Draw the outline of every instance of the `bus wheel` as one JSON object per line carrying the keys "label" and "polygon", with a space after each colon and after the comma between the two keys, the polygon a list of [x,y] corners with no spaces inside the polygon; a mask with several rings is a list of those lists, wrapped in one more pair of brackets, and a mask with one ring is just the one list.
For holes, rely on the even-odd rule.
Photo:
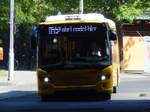
{"label": "bus wheel", "polygon": [[115,85],[113,88],[113,93],[117,93],[117,87]]}
{"label": "bus wheel", "polygon": [[102,95],[102,99],[105,100],[110,100],[111,98],[111,94],[109,93],[105,93]]}
{"label": "bus wheel", "polygon": [[46,101],[50,101],[50,96],[48,95],[41,95],[43,96],[39,96],[41,97],[41,101],[48,102]]}
{"label": "bus wheel", "polygon": [[102,93],[104,94],[99,94],[98,97],[98,99],[106,101],[104,100],[110,100],[111,98],[111,94],[109,93]]}

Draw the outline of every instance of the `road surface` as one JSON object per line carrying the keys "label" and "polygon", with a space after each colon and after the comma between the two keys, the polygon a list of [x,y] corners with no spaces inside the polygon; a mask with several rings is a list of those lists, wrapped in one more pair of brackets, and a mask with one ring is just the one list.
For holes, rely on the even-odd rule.
{"label": "road surface", "polygon": [[68,93],[64,93],[64,95],[55,96],[54,99],[48,102],[42,102],[36,92],[37,92],[37,86],[36,84],[22,85],[16,87],[16,89],[12,90],[13,91],[5,92],[0,94],[0,112],[52,112],[111,112],[132,112],[150,112],[150,78],[148,74],[144,76],[140,76],[139,74],[136,75],[140,77],[135,77],[136,74],[132,74],[132,76],[124,76],[122,77],[120,85],[118,89],[118,93],[116,94],[112,94],[112,97],[110,101],[103,101],[96,98],[98,97],[92,96],[92,97],[88,95],[88,93],[77,94],[73,93],[69,93],[70,98],[69,96],[68,98]]}

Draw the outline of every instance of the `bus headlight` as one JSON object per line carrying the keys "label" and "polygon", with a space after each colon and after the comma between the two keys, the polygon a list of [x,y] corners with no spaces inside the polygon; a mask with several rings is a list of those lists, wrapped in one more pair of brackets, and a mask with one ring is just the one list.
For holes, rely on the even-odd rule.
{"label": "bus headlight", "polygon": [[101,75],[101,80],[103,81],[107,79],[107,76],[105,75]]}
{"label": "bus headlight", "polygon": [[109,79],[110,77],[110,75],[100,75],[98,78],[98,80],[104,81]]}
{"label": "bus headlight", "polygon": [[45,83],[49,82],[49,78],[48,77],[44,77],[44,82],[47,82]]}

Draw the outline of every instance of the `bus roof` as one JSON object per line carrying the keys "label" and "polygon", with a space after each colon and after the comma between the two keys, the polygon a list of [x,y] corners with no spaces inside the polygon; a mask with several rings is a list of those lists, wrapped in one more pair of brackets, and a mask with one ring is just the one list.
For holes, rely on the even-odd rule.
{"label": "bus roof", "polygon": [[51,22],[56,21],[54,22],[59,21],[57,22],[61,21],[74,20],[78,20],[85,21],[83,20],[87,21],[85,20],[89,21],[92,20],[103,21],[104,20],[104,16],[101,14],[89,13],[91,14],[76,14],[64,15],[50,16],[46,18],[45,22]]}
{"label": "bus roof", "polygon": [[45,19],[45,22],[41,22],[40,24],[42,25],[46,24],[44,25],[49,24],[58,24],[73,23],[81,23],[85,22],[90,23],[108,23],[110,28],[115,29],[116,27],[114,21],[111,20],[106,18],[101,14],[95,13],[91,13],[87,14],[74,14],[62,15],[50,16]]}
{"label": "bus roof", "polygon": [[110,19],[106,19],[106,21],[111,29],[116,30],[116,26],[115,22]]}

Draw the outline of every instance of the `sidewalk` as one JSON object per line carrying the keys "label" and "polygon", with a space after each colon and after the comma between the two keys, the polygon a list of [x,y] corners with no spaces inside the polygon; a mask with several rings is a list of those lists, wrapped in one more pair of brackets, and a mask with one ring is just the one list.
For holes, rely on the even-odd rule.
{"label": "sidewalk", "polygon": [[37,86],[37,81],[36,72],[34,71],[15,71],[14,74],[14,80],[12,81],[8,81],[8,75],[0,77],[0,93],[8,92],[10,91],[17,90],[21,89],[19,90],[24,90],[29,89],[30,86]]}
{"label": "sidewalk", "polygon": [[150,80],[150,73],[128,73],[122,72],[120,76],[121,81],[128,81],[141,80]]}

